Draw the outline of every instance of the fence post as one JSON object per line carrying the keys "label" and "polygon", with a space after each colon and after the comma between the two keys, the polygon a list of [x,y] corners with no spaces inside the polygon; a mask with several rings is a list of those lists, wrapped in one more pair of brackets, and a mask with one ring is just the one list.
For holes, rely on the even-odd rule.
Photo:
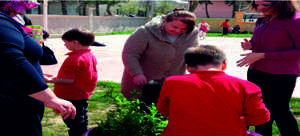
{"label": "fence post", "polygon": [[48,31],[48,0],[44,0],[43,7],[43,26],[44,30]]}
{"label": "fence post", "polygon": [[88,27],[90,32],[93,32],[93,23],[94,25],[93,20],[93,12],[94,8],[88,8],[88,21],[89,19],[88,23]]}

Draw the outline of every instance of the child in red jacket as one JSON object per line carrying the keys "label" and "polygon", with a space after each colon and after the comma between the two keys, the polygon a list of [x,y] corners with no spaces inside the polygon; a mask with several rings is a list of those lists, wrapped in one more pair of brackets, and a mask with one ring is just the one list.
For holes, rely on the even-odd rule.
{"label": "child in red jacket", "polygon": [[227,19],[220,25],[222,28],[222,35],[227,35],[229,31],[229,19]]}
{"label": "child in red jacket", "polygon": [[185,62],[187,65],[187,70],[192,74],[176,76],[167,78],[163,85],[158,102],[157,108],[160,113],[169,118],[168,126],[164,129],[163,136],[246,136],[247,134],[246,127],[258,125],[265,123],[270,119],[270,114],[268,110],[262,102],[260,89],[255,85],[245,80],[230,76],[224,73],[226,66],[226,58],[224,53],[220,50],[213,46],[207,45],[203,46],[190,48],[185,52]]}
{"label": "child in red jacket", "polygon": [[70,101],[76,108],[76,115],[74,120],[68,118],[64,121],[69,128],[69,136],[80,136],[87,130],[88,122],[88,118],[87,114],[88,110],[88,100],[96,87],[97,81],[97,71],[96,67],[97,63],[95,56],[91,52],[90,47],[94,41],[94,34],[80,31],[77,29],[73,29],[66,32],[62,35],[62,39],[65,43],[66,48],[72,52],[67,53],[68,57],[66,58],[59,71],[57,77],[46,79],[46,82],[50,83],[54,83],[54,92],[57,97],[65,99]]}
{"label": "child in red jacket", "polygon": [[206,34],[209,29],[209,24],[204,20],[203,19],[199,25],[198,23],[198,27],[200,32],[200,40],[203,39],[203,41],[206,37]]}

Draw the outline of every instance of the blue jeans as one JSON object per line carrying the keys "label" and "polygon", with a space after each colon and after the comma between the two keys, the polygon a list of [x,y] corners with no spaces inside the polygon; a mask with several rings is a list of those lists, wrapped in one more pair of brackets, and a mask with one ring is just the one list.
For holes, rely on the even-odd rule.
{"label": "blue jeans", "polygon": [[271,74],[255,70],[249,69],[247,77],[249,81],[254,83],[261,88],[262,92],[262,96],[263,102],[269,110],[271,114],[271,120],[264,124],[255,127],[255,132],[256,132],[265,136],[272,136],[272,125],[274,121],[275,121],[280,132],[282,136],[300,136],[297,122],[294,116],[290,110],[289,103],[296,83],[297,75],[280,74]]}
{"label": "blue jeans", "polygon": [[76,110],[76,115],[74,119],[68,118],[65,120],[64,121],[67,126],[69,129],[68,134],[69,132],[69,136],[82,136],[83,133],[87,131],[88,123],[88,114],[87,116],[88,110],[88,100],[68,100],[75,106]]}

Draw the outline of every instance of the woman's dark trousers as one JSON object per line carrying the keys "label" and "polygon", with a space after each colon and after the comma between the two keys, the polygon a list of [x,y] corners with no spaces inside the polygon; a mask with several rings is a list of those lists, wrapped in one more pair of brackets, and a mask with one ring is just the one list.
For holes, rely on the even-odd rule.
{"label": "woman's dark trousers", "polygon": [[295,118],[290,110],[289,103],[292,96],[293,90],[294,90],[297,77],[297,75],[293,75],[281,74],[283,75],[275,74],[271,74],[255,70],[249,69],[247,77],[249,81],[254,83],[261,88],[262,92],[262,96],[263,102],[269,110],[271,114],[271,120],[264,124],[255,127],[255,131],[260,134],[264,136],[272,136],[272,125],[275,120],[280,132],[282,136],[300,136],[297,122]]}
{"label": "woman's dark trousers", "polygon": [[76,115],[74,120],[70,118],[68,118],[65,120],[64,121],[67,126],[69,129],[68,134],[69,132],[69,136],[82,136],[83,133],[87,131],[88,121],[88,114],[87,116],[88,110],[88,101],[86,100],[68,100],[75,106],[76,110]]}

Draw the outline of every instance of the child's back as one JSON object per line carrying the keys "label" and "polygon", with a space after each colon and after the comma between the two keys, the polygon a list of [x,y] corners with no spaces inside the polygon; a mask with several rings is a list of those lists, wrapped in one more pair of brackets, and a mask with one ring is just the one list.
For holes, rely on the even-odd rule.
{"label": "child's back", "polygon": [[226,136],[242,136],[246,134],[246,125],[255,125],[264,123],[268,118],[268,112],[263,105],[259,105],[262,101],[260,98],[260,89],[250,82],[227,75],[221,71],[203,71],[199,70],[193,74],[181,76],[176,76],[169,78],[166,80],[162,90],[162,97],[166,97],[170,100],[169,111],[160,110],[163,103],[158,103],[158,109],[163,114],[167,111],[169,115],[169,124],[164,134],[168,136],[177,135],[185,136],[196,135],[215,136],[219,135]]}
{"label": "child's back", "polygon": [[193,74],[178,76],[174,76],[166,79],[163,85],[159,98],[157,106],[158,111],[163,115],[169,117],[169,123],[162,135],[169,136],[201,136],[246,136],[246,126],[252,126],[262,124],[266,122],[270,119],[270,114],[268,110],[262,102],[260,89],[255,85],[245,80],[242,80],[228,75],[224,73],[227,64],[225,54],[213,46],[207,45],[188,49],[185,54],[185,62],[187,65],[187,70]]}

